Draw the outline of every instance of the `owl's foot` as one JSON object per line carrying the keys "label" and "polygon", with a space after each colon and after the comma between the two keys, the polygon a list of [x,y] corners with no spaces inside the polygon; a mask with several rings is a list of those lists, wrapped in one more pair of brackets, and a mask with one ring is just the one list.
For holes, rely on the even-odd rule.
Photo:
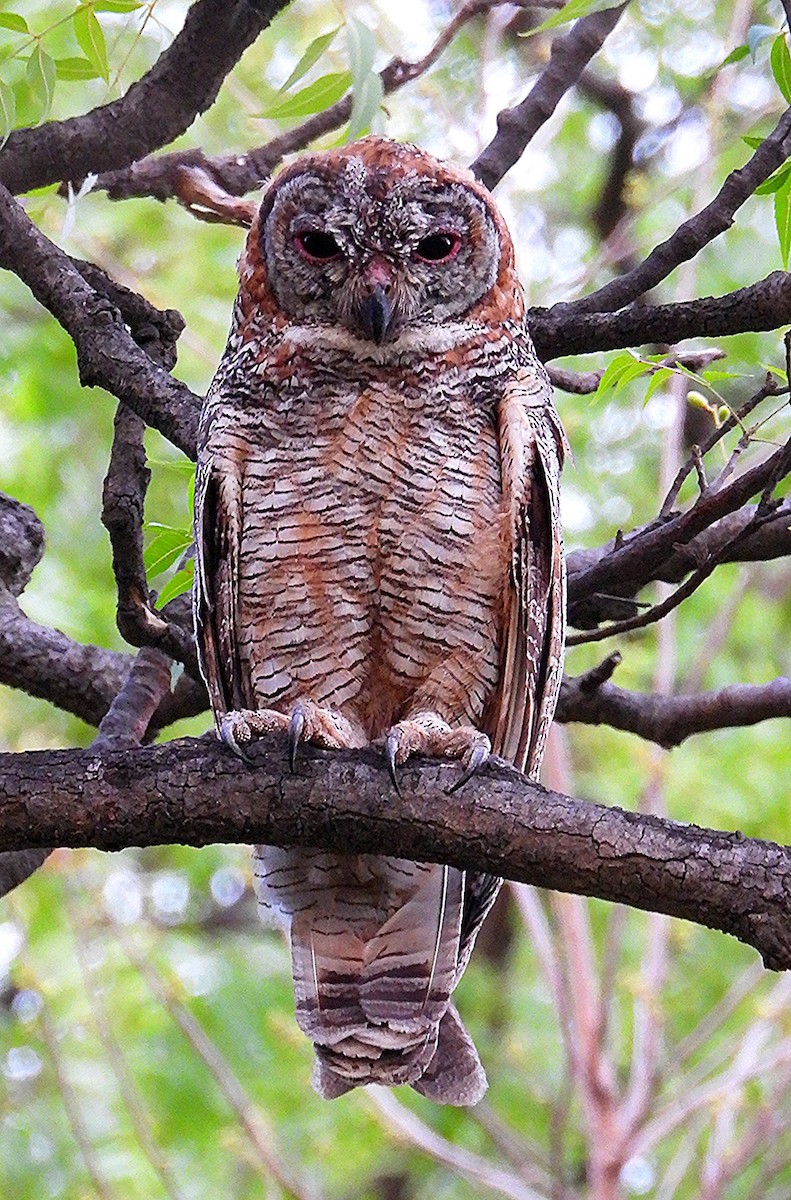
{"label": "owl's foot", "polygon": [[295,769],[298,749],[300,742],[309,743],[327,749],[348,749],[360,745],[353,728],[346,718],[334,710],[322,707],[307,698],[297,702],[291,712],[288,724],[289,736],[289,760],[292,773]]}
{"label": "owl's foot", "polygon": [[385,738],[385,753],[390,777],[397,792],[401,794],[396,770],[413,754],[422,754],[439,757],[459,759],[464,767],[463,773],[448,792],[454,792],[460,789],[490,756],[491,746],[489,739],[485,734],[469,725],[452,727],[437,714],[430,711],[421,711],[393,726]]}
{"label": "owl's foot", "polygon": [[321,747],[333,749],[350,748],[358,744],[351,725],[342,715],[330,709],[321,707],[309,699],[297,701],[290,713],[282,713],[272,709],[253,710],[241,709],[224,714],[219,726],[219,738],[243,761],[252,762],[241,747],[268,732],[288,732],[290,767],[294,771],[299,743],[308,742]]}
{"label": "owl's foot", "polygon": [[238,757],[249,764],[253,760],[242,750],[242,746],[267,733],[276,731],[284,732],[288,729],[289,721],[288,716],[270,709],[256,710],[241,709],[226,712],[218,725],[218,735],[221,741]]}

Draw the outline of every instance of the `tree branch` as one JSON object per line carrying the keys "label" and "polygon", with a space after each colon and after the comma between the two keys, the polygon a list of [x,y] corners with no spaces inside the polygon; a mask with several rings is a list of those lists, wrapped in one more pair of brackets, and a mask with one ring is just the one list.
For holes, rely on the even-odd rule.
{"label": "tree branch", "polygon": [[555,719],[563,723],[579,722],[596,725],[606,724],[669,748],[679,745],[690,736],[723,728],[748,726],[769,719],[791,717],[791,680],[781,677],[761,685],[735,684],[713,692],[671,696],[653,693],[634,693],[607,682],[608,675],[621,660],[617,652],[591,671],[578,677],[564,677]]}
{"label": "tree branch", "polygon": [[615,311],[639,298],[669,275],[680,264],[693,258],[703,248],[732,225],[735,212],[774,171],[785,162],[791,152],[791,109],[787,109],[773,132],[764,139],[747,164],[731,173],[714,199],[698,213],[680,225],[666,241],[655,247],[643,262],[626,274],[612,281],[588,296],[563,307],[578,312]]}
{"label": "tree branch", "polygon": [[114,302],[88,283],[72,260],[40,232],[7,190],[0,183],[0,266],[15,272],[72,337],[76,348],[81,382],[86,386],[102,386],[124,402],[146,422],[159,430],[188,456],[195,458],[195,441],[201,400],[183,384],[175,380],[135,342]]}
{"label": "tree branch", "polygon": [[[94,188],[106,190],[111,199],[118,200],[134,197],[150,196],[161,201],[183,197],[183,170],[198,169],[206,173],[217,187],[230,196],[241,196],[260,187],[287,155],[303,149],[318,138],[342,126],[351,116],[352,96],[348,95],[326,109],[313,115],[295,127],[244,153],[210,157],[197,148],[143,158],[122,169],[100,173]],[[442,32],[424,57],[412,63],[396,57],[380,71],[384,94],[389,95],[424,74],[437,60],[462,26],[477,15],[514,0],[467,0]]]}
{"label": "tree branch", "polygon": [[627,5],[627,1],[615,7],[580,18],[567,35],[553,41],[549,63],[528,95],[519,105],[502,111],[497,118],[498,132],[473,163],[471,169],[490,191],[519,159],[533,136],[552,115],[565,94],[576,84],[586,67],[617,23]]}
{"label": "tree branch", "polygon": [[[574,551],[568,556],[570,622],[578,629],[593,628],[606,618],[618,620],[624,617],[624,598],[634,596],[645,583],[659,580],[677,584],[700,563],[713,555],[720,562],[760,562],[791,555],[791,501],[785,500],[767,520],[746,533],[755,516],[757,506],[747,505],[714,522],[686,544],[677,543],[668,555],[663,551],[650,555],[650,567],[646,561],[647,577],[636,587],[634,579],[619,575],[617,570],[610,573],[599,589],[590,586],[590,571],[627,544],[638,543],[643,535],[650,536],[657,527],[655,522],[595,549]],[[745,530],[745,537],[738,537]]]}
{"label": "tree branch", "polygon": [[224,79],[245,50],[289,0],[197,0],[188,11],[183,28],[147,74],[121,98],[81,116],[12,132],[0,154],[0,181],[12,192],[22,192],[63,180],[82,180],[86,175],[127,165],[173,140],[190,126],[196,116],[212,104]]}
{"label": "tree branch", "polygon": [[200,679],[192,629],[191,611],[187,616],[187,628],[169,619],[170,604],[161,612],[153,608],[143,557],[143,526],[145,497],[150,477],[143,441],[145,425],[138,415],[121,403],[115,415],[113,446],[103,492],[102,521],[109,533],[113,552],[113,569],[118,593],[117,616],[118,628],[125,640],[138,647],[155,647],[185,665],[195,679]]}
{"label": "tree branch", "polygon": [[305,747],[298,774],[289,773],[286,739],[273,734],[252,747],[253,766],[242,763],[211,737],[100,755],[87,751],[49,751],[0,756],[0,801],[3,813],[0,848],[12,849],[56,844],[105,848],[180,842],[197,845],[226,840],[321,847],[347,853],[388,853],[419,860],[444,862],[546,887],[604,898],[685,918],[727,932],[756,947],[770,968],[791,968],[791,850],[766,842],[577,801],[534,784],[505,764],[494,763],[474,777],[459,794],[448,794],[458,770],[432,762],[410,763],[401,770],[402,798],[394,792],[381,756],[374,751],[326,752]]}
{"label": "tree branch", "polygon": [[719,297],[705,297],[689,301],[659,305],[632,304],[616,312],[587,311],[587,299],[529,310],[528,319],[538,354],[544,361],[565,355],[589,353],[649,344],[674,344],[690,337],[718,337],[745,332],[759,332],[775,329],[791,321],[791,274],[778,271],[756,283]]}
{"label": "tree branch", "polygon": [[[581,555],[570,563],[568,582],[571,618],[575,624],[595,614],[597,596],[612,597],[634,596],[647,583],[660,576],[659,568],[672,554],[687,553],[688,569],[699,565],[699,561],[690,560],[692,541],[723,518],[740,510],[750,498],[770,486],[774,487],[791,469],[791,440],[761,462],[746,470],[726,486],[702,494],[691,508],[657,520],[623,538],[617,538],[608,552],[589,565]],[[737,531],[732,543],[734,552],[741,556],[743,546],[749,545],[745,527]],[[765,512],[766,524],[773,524],[776,513]],[[749,521],[756,522],[757,510],[751,510]],[[697,549],[708,554],[704,542]],[[758,533],[763,520],[754,527]]]}

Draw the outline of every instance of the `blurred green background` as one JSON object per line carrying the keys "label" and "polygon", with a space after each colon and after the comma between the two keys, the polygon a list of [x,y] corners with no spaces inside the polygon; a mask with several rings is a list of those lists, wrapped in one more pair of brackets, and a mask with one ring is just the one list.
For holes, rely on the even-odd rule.
{"label": "blurred green background", "polygon": [[[462,1200],[481,1195],[569,1200],[573,1197],[745,1198],[789,1195],[791,1043],[787,984],[760,969],[753,952],[720,934],[591,902],[504,892],[457,996],[492,1083],[486,1102],[473,1112],[437,1108],[409,1091],[321,1102],[309,1088],[311,1050],[294,1025],[288,953],[279,937],[256,921],[246,848],[217,846],[199,851],[178,847],[108,854],[61,851],[0,908],[0,1195],[11,1198],[243,1200],[287,1196]],[[594,216],[621,121],[583,91],[571,92],[496,193],[514,235],[528,302],[545,305],[579,295],[639,258],[714,194],[726,174],[751,154],[742,137],[766,135],[785,105],[769,56],[783,22],[780,4],[701,0],[644,0],[631,6],[592,68],[627,91],[642,131],[627,182],[625,218],[605,240]],[[81,641],[119,649],[109,545],[100,520],[101,485],[110,449],[114,400],[79,386],[72,342],[15,278],[5,274],[1,293],[0,487],[35,509],[46,530],[48,549],[21,601],[28,615]],[[555,738],[546,768],[552,781],[581,796],[789,843],[788,724],[776,721],[693,738],[671,754],[609,729],[574,727]],[[27,210],[56,242],[187,319],[175,375],[205,392],[227,334],[243,231],[199,222],[175,204],[136,199],[117,203],[89,190],[68,200],[49,189],[25,199]],[[780,562],[724,566],[665,624],[618,639],[623,688],[697,690],[791,674],[789,566]],[[575,457],[564,478],[568,548],[592,547],[654,515],[691,423],[682,382],[672,381],[645,403],[646,379],[600,395],[557,395]],[[288,93],[350,66],[350,22],[367,28],[377,70],[393,56],[419,58],[450,19],[453,7],[430,0],[335,4],[296,0],[243,56],[214,105],[177,144],[221,154],[262,144],[297,118],[272,119],[281,87],[314,37],[341,29],[320,60]],[[466,25],[433,69],[366,117],[376,129],[468,163],[494,134],[497,111],[523,97],[546,62],[552,39],[569,27],[522,38],[532,18],[512,6],[498,6]],[[107,40],[108,79],[56,79],[51,116],[77,114],[124,91],[179,30],[187,5],[179,0],[134,4],[89,5]],[[772,195],[748,200],[732,229],[661,286],[662,300],[716,294],[750,283],[782,265]],[[40,50],[54,59],[85,58],[70,4],[35,0],[0,7],[0,74],[23,123],[43,116],[40,81],[27,61]],[[0,689],[0,742],[5,751],[86,745],[94,732],[76,719],[15,690]],[[713,384],[727,403],[739,405],[785,360],[780,333],[721,339],[728,377]],[[147,521],[188,529],[190,471],[178,453],[150,430]],[[626,1130],[610,1192],[592,1190],[591,1171],[605,1135],[597,1094],[614,1096]],[[764,405],[762,439],[788,436],[783,398]],[[577,675],[612,646],[572,649],[567,670]],[[206,730],[205,716],[166,731],[167,737]],[[612,355],[563,362],[584,371],[604,366]],[[1,17],[22,13],[34,39]],[[748,42],[753,50],[722,67],[730,52]],[[607,1027],[585,1032],[598,1013]],[[619,1103],[632,1102],[630,1126]]]}

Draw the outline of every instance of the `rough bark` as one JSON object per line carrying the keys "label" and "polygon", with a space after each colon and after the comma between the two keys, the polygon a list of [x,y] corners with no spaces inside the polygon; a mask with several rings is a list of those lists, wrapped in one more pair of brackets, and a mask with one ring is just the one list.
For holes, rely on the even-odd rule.
{"label": "rough bark", "polygon": [[0,180],[11,192],[21,192],[63,180],[81,180],[88,174],[122,167],[167,144],[189,128],[196,116],[211,106],[226,75],[246,49],[289,0],[197,0],[189,10],[182,30],[143,79],[132,85],[123,97],[84,115],[12,132],[0,154]]}
{"label": "rough bark", "polygon": [[120,847],[176,842],[201,845],[218,840],[316,846],[347,852],[388,853],[486,871],[549,888],[595,896],[677,916],[729,933],[757,948],[769,968],[791,968],[791,850],[766,842],[574,800],[530,782],[506,764],[491,763],[456,794],[447,794],[459,768],[424,761],[404,766],[401,776],[402,798],[394,792],[381,757],[372,750],[331,753],[305,748],[295,775],[289,772],[285,739],[272,735],[250,748],[251,764],[241,762],[211,737],[124,752],[56,751],[0,756],[0,801],[4,807],[0,849],[36,848],[45,845]]}

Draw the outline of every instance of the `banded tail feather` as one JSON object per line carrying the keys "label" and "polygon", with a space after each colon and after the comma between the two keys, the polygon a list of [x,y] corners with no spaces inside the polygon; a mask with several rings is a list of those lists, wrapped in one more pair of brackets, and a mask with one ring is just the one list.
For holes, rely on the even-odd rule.
{"label": "banded tail feather", "polygon": [[[475,1104],[486,1090],[486,1079],[474,1047],[449,1000],[460,973],[466,874],[452,867],[362,856],[333,861],[322,852],[309,852],[307,873],[304,853],[259,846],[256,858],[256,888],[260,903],[290,934],[297,1022],[316,1048],[313,1087],[325,1098],[336,1098],[354,1087],[374,1083],[390,1085],[407,1084],[435,1100],[452,1104]],[[311,903],[305,874],[321,894],[321,904]],[[304,882],[295,896],[291,884],[299,872]]]}

